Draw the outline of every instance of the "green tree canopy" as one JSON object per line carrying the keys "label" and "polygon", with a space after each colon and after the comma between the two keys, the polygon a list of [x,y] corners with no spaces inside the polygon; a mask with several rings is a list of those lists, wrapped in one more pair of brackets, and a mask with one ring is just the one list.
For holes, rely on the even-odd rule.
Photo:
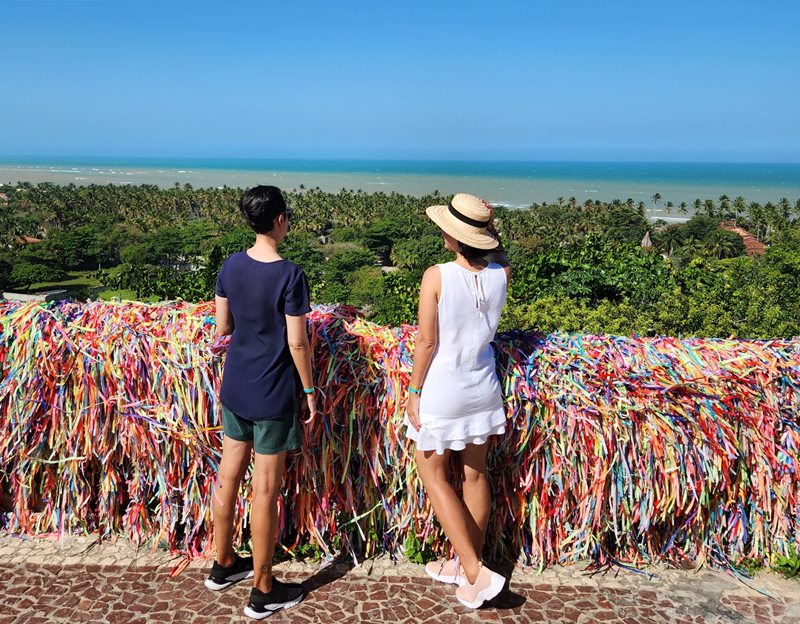
{"label": "green tree canopy", "polygon": [[28,290],[33,284],[43,282],[55,282],[63,279],[66,275],[62,269],[44,264],[36,264],[26,261],[15,262],[10,274],[10,282],[13,286],[22,288]]}

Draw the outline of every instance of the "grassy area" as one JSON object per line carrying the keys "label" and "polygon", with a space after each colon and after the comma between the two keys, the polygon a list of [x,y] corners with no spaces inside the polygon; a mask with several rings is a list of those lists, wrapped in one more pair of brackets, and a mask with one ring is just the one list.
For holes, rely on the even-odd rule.
{"label": "grassy area", "polygon": [[[71,271],[66,279],[56,282],[43,282],[34,284],[25,292],[32,293],[57,290],[67,290],[66,297],[71,297],[77,294],[82,297],[87,294],[88,289],[92,290],[91,296],[104,300],[110,300],[115,299],[129,301],[138,301],[135,290],[125,289],[101,289],[103,283],[97,276],[97,270],[87,270],[85,271]],[[150,296],[140,300],[147,302],[154,302],[159,300],[156,296]],[[117,266],[105,271],[112,276],[118,269]]]}
{"label": "grassy area", "polygon": [[134,301],[155,302],[159,301],[158,297],[152,296],[146,297],[141,299],[137,298],[135,290],[125,289],[107,289],[99,292],[97,296],[99,299],[107,301],[113,300]]}
{"label": "grassy area", "polygon": [[32,284],[27,292],[32,293],[48,290],[54,290],[65,289],[67,290],[79,288],[90,288],[100,286],[102,282],[94,275],[98,272],[95,270],[88,270],[86,271],[74,271],[69,273],[67,279],[56,282],[44,282]]}

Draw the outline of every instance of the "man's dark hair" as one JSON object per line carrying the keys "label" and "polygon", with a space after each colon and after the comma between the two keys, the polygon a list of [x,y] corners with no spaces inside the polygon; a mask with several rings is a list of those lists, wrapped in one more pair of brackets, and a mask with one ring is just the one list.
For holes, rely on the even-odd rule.
{"label": "man's dark hair", "polygon": [[239,201],[239,209],[251,228],[257,233],[265,234],[272,230],[275,218],[280,214],[287,211],[287,205],[280,189],[274,186],[260,185],[246,191]]}

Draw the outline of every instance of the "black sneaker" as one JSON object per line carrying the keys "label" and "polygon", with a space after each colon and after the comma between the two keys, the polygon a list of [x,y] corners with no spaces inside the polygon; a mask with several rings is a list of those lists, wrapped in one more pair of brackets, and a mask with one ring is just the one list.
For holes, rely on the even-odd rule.
{"label": "black sneaker", "polygon": [[209,577],[205,581],[205,587],[214,591],[219,591],[224,589],[236,582],[253,577],[253,561],[252,557],[243,558],[236,554],[236,561],[230,566],[225,567],[214,561]]}
{"label": "black sneaker", "polygon": [[293,583],[284,583],[273,577],[271,592],[265,593],[256,588],[252,588],[248,604],[244,610],[246,616],[259,620],[264,619],[282,609],[286,609],[296,605],[304,598],[304,590],[301,584]]}

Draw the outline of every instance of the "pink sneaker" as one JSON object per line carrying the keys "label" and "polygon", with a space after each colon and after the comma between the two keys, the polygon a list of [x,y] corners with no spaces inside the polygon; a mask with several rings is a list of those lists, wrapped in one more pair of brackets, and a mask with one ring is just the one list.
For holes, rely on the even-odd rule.
{"label": "pink sneaker", "polygon": [[463,585],[459,586],[456,592],[457,599],[465,606],[472,609],[476,609],[484,603],[498,595],[505,585],[505,578],[498,574],[481,565],[478,576],[474,584],[470,584],[465,578]]}
{"label": "pink sneaker", "polygon": [[432,562],[428,563],[425,568],[426,572],[431,578],[444,583],[462,585],[466,582],[466,577],[455,559],[448,559],[450,560]]}

